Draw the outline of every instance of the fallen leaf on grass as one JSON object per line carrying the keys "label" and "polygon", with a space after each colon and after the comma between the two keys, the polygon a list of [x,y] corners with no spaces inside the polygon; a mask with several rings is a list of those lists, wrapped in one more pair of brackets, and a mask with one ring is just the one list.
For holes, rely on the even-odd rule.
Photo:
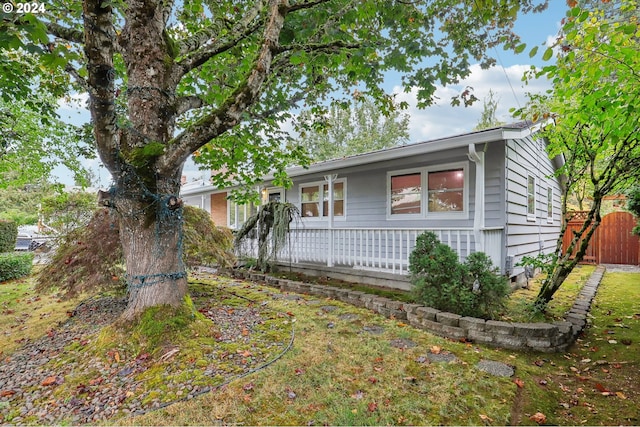
{"label": "fallen leaf on grass", "polygon": [[628,398],[621,392],[616,392],[616,396],[620,398],[621,399],[625,400]]}
{"label": "fallen leaf on grass", "polygon": [[[181,350],[178,348],[174,348],[168,351],[159,358],[160,361],[167,361],[173,356],[179,352]],[[119,354],[118,357],[119,359]]]}
{"label": "fallen leaf on grass", "polygon": [[57,381],[57,377],[55,376],[50,376],[46,378],[41,382],[41,386],[49,386],[55,384]]}
{"label": "fallen leaf on grass", "polygon": [[479,414],[480,418],[485,422],[489,422],[490,423],[494,421],[493,419],[488,416],[484,414]]}
{"label": "fallen leaf on grass", "polygon": [[596,383],[595,386],[598,391],[602,393],[609,393],[609,389],[608,391],[602,384],[598,383]]}
{"label": "fallen leaf on grass", "polygon": [[370,402],[367,407],[369,412],[374,412],[376,411],[378,406],[376,402]]}
{"label": "fallen leaf on grass", "polygon": [[0,397],[6,397],[14,395],[16,392],[13,390],[3,390],[1,391],[0,392]]}
{"label": "fallen leaf on grass", "polygon": [[546,415],[540,412],[535,413],[537,414],[532,415],[529,419],[539,424],[543,424],[546,423]]}
{"label": "fallen leaf on grass", "polygon": [[522,379],[518,378],[517,378],[513,380],[515,381],[514,382],[518,387],[519,388],[523,388],[524,386],[524,381]]}
{"label": "fallen leaf on grass", "polygon": [[430,352],[433,354],[440,354],[442,350],[440,346],[435,346],[435,345],[431,347]]}

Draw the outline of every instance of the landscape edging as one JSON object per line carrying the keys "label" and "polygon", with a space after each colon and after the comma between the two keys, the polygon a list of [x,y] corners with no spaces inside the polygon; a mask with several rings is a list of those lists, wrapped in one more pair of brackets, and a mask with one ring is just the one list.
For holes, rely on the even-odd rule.
{"label": "landscape edging", "polygon": [[466,317],[417,304],[404,303],[384,297],[346,289],[323,285],[313,284],[278,278],[257,272],[242,270],[233,270],[229,273],[237,278],[261,282],[286,292],[293,292],[331,298],[359,307],[367,308],[386,317],[406,322],[413,327],[447,338],[458,340],[464,340],[501,348],[517,350],[531,350],[543,352],[563,352],[575,341],[587,324],[587,315],[605,271],[605,267],[599,265],[582,288],[572,307],[567,313],[564,321],[549,323],[523,323],[507,322]]}

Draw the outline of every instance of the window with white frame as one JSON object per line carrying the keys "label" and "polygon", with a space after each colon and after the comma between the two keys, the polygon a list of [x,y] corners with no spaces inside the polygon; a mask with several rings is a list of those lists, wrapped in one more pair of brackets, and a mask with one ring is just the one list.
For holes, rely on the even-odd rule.
{"label": "window with white frame", "polygon": [[[328,217],[329,213],[329,183],[321,182],[305,184],[300,185],[300,209],[302,218],[317,218]],[[336,217],[345,217],[346,188],[346,179],[341,179],[333,182],[333,215]]]}
{"label": "window with white frame", "polygon": [[536,220],[536,181],[534,176],[528,173],[527,178],[527,220]]}
{"label": "window with white frame", "polygon": [[457,168],[455,169],[427,172],[428,204],[428,212],[460,212],[464,211],[464,172],[463,168]]}
{"label": "window with white frame", "polygon": [[234,201],[230,199],[228,205],[229,209],[228,214],[228,224],[229,228],[234,229],[239,229],[250,216],[257,212],[257,208],[251,203],[239,204]]}
{"label": "window with white frame", "polygon": [[[334,182],[333,187],[333,216],[344,216],[344,205],[345,197],[344,186],[344,182]],[[323,185],[323,216],[329,216],[329,187],[328,183]]]}
{"label": "window with white frame", "polygon": [[547,189],[547,220],[548,224],[553,222],[553,190],[551,186],[550,185]]}
{"label": "window with white frame", "polygon": [[467,212],[468,186],[467,166],[466,162],[462,162],[428,167],[415,170],[388,172],[388,216],[400,218],[416,218],[445,216],[450,217],[464,217]]}
{"label": "window with white frame", "polygon": [[394,175],[390,175],[390,215],[418,215],[422,213],[422,172],[413,172]]}

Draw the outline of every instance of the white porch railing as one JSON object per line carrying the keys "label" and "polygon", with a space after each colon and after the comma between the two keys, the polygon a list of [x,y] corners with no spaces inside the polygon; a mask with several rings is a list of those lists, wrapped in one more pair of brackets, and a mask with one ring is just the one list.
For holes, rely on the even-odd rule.
{"label": "white porch railing", "polygon": [[[484,251],[491,257],[495,265],[501,266],[502,252],[502,229],[488,229],[481,232],[479,237],[484,240],[482,245],[477,245],[473,228],[374,228],[370,229],[352,228],[323,229],[317,228],[298,228],[290,230],[290,238],[278,255],[279,262],[305,263],[320,263],[330,266],[339,266],[378,271],[402,275],[408,274],[409,256],[415,246],[417,236],[426,231],[433,231],[440,240],[455,250],[461,262],[478,247],[484,247]],[[243,247],[244,254],[258,254],[255,241]]]}

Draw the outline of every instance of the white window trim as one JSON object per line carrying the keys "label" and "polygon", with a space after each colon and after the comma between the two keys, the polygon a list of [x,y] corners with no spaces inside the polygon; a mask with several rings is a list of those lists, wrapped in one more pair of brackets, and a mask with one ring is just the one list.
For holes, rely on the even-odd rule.
{"label": "white window trim", "polygon": [[554,221],[553,194],[554,196],[553,189],[553,188],[550,184],[547,189],[547,210],[546,214],[547,218],[547,223],[553,223]]}
{"label": "white window trim", "polygon": [[[231,199],[227,199],[227,224],[228,228],[235,230],[240,228],[242,225],[250,215],[247,215],[247,208],[250,212],[252,204],[248,203],[241,205],[237,202]],[[244,218],[240,221],[238,220],[239,208],[241,206],[245,206],[244,214]],[[231,213],[232,207],[234,210],[234,216],[236,220],[235,223],[231,223]]]}
{"label": "white window trim", "polygon": [[[387,176],[386,205],[386,220],[404,220],[411,219],[415,220],[424,219],[469,219],[469,195],[470,191],[469,182],[469,162],[462,161],[416,168],[388,171]],[[458,212],[428,212],[428,176],[429,172],[436,172],[449,170],[453,169],[462,169],[464,174],[463,201],[463,210]],[[391,177],[401,175],[413,174],[416,173],[421,173],[421,210],[420,214],[391,214]]]}
{"label": "white window trim", "polygon": [[[324,181],[317,181],[298,184],[298,202],[297,206],[300,210],[301,214],[301,219],[304,221],[308,221],[312,222],[317,221],[328,221],[328,215],[324,217],[324,185],[328,185],[328,181],[322,180]],[[303,188],[307,188],[309,187],[318,187],[319,193],[319,204],[318,209],[319,213],[319,217],[310,217],[302,215],[302,192]],[[346,220],[347,214],[347,177],[343,178],[339,178],[333,181],[334,184],[339,183],[343,183],[343,209],[344,215],[340,216],[334,214],[333,221],[342,221]]]}
{"label": "white window trim", "polygon": [[[412,168],[410,169],[406,169],[390,171],[387,172],[386,207],[386,216],[388,220],[424,219],[425,210],[424,202],[425,194],[425,187],[426,179],[425,177],[424,168]],[[394,176],[414,174],[420,174],[420,178],[421,192],[420,191],[421,198],[420,213],[416,214],[391,214],[391,178]]]}
{"label": "white window trim", "polygon": [[[469,197],[469,173],[468,162],[458,162],[433,166],[425,168],[425,202],[424,200],[426,216],[427,219],[468,219],[469,215],[469,205],[468,201]],[[459,169],[463,169],[464,180],[463,185],[463,207],[462,211],[450,212],[428,212],[428,176],[429,172],[435,172],[455,169]]]}
{"label": "white window trim", "polygon": [[[536,221],[537,207],[537,181],[536,176],[528,172],[527,174],[525,188],[525,208],[527,217],[527,221]],[[529,179],[533,177],[533,214],[529,212]]]}

